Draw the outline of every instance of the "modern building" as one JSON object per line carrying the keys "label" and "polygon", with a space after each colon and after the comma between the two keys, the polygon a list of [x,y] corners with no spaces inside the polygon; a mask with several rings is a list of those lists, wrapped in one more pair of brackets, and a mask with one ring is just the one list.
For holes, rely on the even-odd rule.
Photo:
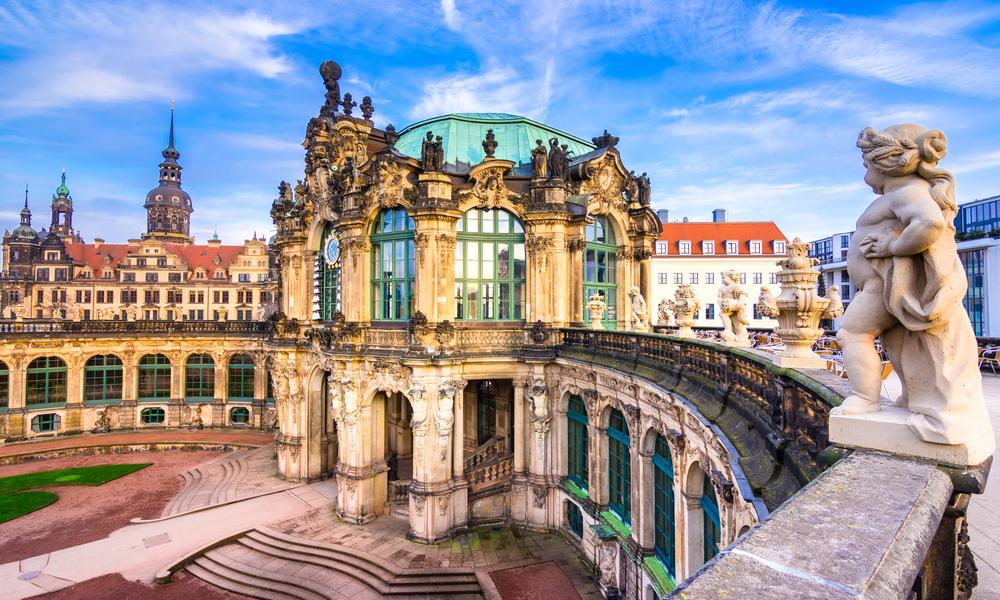
{"label": "modern building", "polygon": [[734,268],[740,275],[740,281],[747,293],[747,315],[751,317],[750,328],[773,328],[777,326],[777,320],[759,316],[757,305],[762,287],[768,287],[776,297],[781,291],[776,278],[778,270],[777,261],[787,255],[787,238],[774,222],[732,222],[726,220],[724,209],[715,209],[711,222],[669,221],[667,211],[660,211],[662,224],[660,236],[655,243],[652,260],[653,282],[652,288],[653,314],[663,299],[673,300],[675,291],[680,284],[690,284],[702,308],[696,316],[696,327],[722,329],[722,323],[718,308],[718,289],[722,285],[721,273]]}
{"label": "modern building", "polygon": [[[857,291],[857,286],[851,282],[847,269],[847,254],[853,231],[839,233],[811,242],[810,256],[819,260],[818,268],[821,272],[820,285],[821,291],[829,290],[831,286],[837,285],[845,310]],[[823,323],[829,329],[835,330],[839,328],[840,318]]]}

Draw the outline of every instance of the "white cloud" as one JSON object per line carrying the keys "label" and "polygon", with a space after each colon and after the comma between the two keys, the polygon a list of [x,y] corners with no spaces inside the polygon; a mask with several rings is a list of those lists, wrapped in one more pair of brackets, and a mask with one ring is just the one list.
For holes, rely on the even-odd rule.
{"label": "white cloud", "polygon": [[456,7],[455,0],[441,0],[440,4],[444,19],[445,22],[448,28],[457,31],[460,26],[459,20],[460,16]]}
{"label": "white cloud", "polygon": [[410,118],[417,119],[453,112],[490,112],[505,111],[532,117],[539,117],[549,105],[545,86],[537,86],[533,80],[525,80],[514,69],[506,67],[492,67],[478,74],[458,73],[441,78],[427,81],[424,85],[421,97],[409,112]]}

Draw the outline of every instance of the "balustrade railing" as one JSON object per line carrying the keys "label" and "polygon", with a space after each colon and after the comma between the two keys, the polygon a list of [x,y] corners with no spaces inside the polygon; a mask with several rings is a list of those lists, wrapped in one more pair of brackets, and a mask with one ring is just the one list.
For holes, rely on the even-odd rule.
{"label": "balustrade railing", "polygon": [[21,335],[30,336],[60,334],[126,335],[133,334],[215,334],[266,335],[272,330],[273,324],[268,321],[176,321],[154,320],[125,321],[103,320],[70,321],[58,320],[26,320],[24,321],[0,321],[0,335]]}
{"label": "balustrade railing", "polygon": [[492,460],[496,457],[507,453],[507,442],[505,437],[497,437],[493,438],[480,446],[472,454],[465,458],[465,469],[470,470],[475,468]]}
{"label": "balustrade railing", "polygon": [[510,482],[513,472],[513,458],[511,454],[489,462],[478,465],[465,473],[466,478],[470,485],[469,494],[474,495],[481,494],[495,488],[499,488]]}
{"label": "balustrade railing", "polygon": [[409,491],[411,480],[395,480],[388,482],[388,502],[391,504],[408,504]]}

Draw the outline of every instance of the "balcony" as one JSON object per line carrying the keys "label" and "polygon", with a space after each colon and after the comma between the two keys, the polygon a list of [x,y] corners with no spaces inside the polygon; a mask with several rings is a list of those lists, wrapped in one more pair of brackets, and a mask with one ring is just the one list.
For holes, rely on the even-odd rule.
{"label": "balcony", "polygon": [[40,320],[12,321],[0,321],[0,335],[7,337],[42,337],[72,335],[117,336],[152,335],[239,335],[267,337],[274,326],[269,321],[176,321],[154,320],[126,321],[93,320],[85,321]]}

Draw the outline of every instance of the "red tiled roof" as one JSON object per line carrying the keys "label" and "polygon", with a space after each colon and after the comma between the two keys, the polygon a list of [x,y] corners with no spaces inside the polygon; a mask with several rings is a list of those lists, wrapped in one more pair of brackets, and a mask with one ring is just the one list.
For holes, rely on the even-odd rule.
{"label": "red tiled roof", "polygon": [[[691,256],[702,256],[702,241],[715,241],[715,256],[728,256],[725,251],[725,242],[735,240],[739,242],[739,255],[749,256],[749,241],[762,241],[762,255],[774,255],[772,242],[776,240],[787,241],[787,239],[774,222],[672,222],[663,224],[659,240],[668,242],[667,256],[679,256],[678,241],[691,241]],[[656,244],[654,243],[654,255],[656,255]]]}
{"label": "red tiled roof", "polygon": [[[190,272],[200,267],[205,269],[209,277],[216,268],[228,269],[232,263],[244,250],[243,245],[219,246],[197,245],[187,245],[166,243],[166,252],[178,255],[187,265]],[[137,252],[139,247],[126,244],[113,244],[103,243],[99,245],[84,243],[65,243],[66,252],[76,265],[81,266],[88,265],[98,274],[104,269],[106,256],[112,256],[110,266],[117,269],[130,252]],[[217,266],[214,261],[217,255],[221,261]]]}

